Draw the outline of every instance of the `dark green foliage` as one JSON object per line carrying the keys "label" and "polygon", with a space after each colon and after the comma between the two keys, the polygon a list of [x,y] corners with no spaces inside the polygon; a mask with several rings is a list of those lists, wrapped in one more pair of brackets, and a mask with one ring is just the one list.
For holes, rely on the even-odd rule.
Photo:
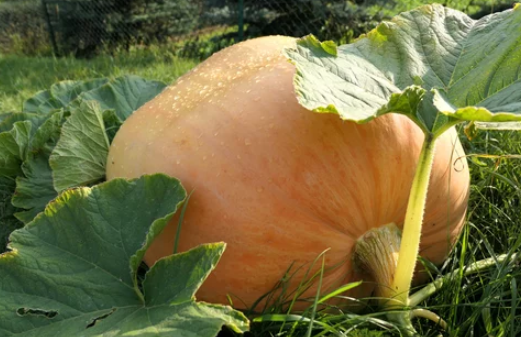
{"label": "dark green foliage", "polygon": [[348,43],[358,36],[367,32],[376,26],[378,22],[382,20],[384,16],[381,11],[368,11],[367,7],[354,4],[351,2],[345,2],[341,3],[333,3],[328,6],[329,14],[322,26],[318,35],[326,39],[334,40],[338,43],[343,44]]}
{"label": "dark green foliage", "polygon": [[[251,29],[256,28],[259,35],[266,35],[283,34],[298,37],[317,32],[324,23],[329,13],[328,9],[321,0],[301,0],[293,1],[266,0],[262,1],[248,1],[246,21],[251,24]],[[265,15],[257,15],[262,12]]]}
{"label": "dark green foliage", "polygon": [[4,252],[7,242],[7,238],[10,233],[14,230],[23,226],[23,223],[16,219],[14,215],[20,209],[16,209],[11,203],[11,198],[15,190],[15,180],[10,178],[0,177],[0,252]]}
{"label": "dark green foliage", "polygon": [[29,55],[35,55],[50,54],[51,52],[46,24],[40,2],[21,0],[11,1],[0,2],[0,53],[11,53]]}
{"label": "dark green foliage", "polygon": [[226,34],[220,35],[216,35],[212,37],[198,36],[192,39],[186,41],[178,50],[176,54],[182,57],[193,58],[201,60],[206,59],[214,53],[227,47],[232,45],[236,42],[238,42],[236,37],[237,33],[234,31]]}
{"label": "dark green foliage", "polygon": [[[130,1],[114,0],[101,1],[89,0],[62,2],[55,2],[51,0],[46,0],[48,4],[47,10],[51,16],[51,20],[55,22],[57,39],[60,46],[59,52],[63,54],[73,53],[77,56],[91,56],[105,49],[112,50],[116,47],[123,46],[126,50],[132,44],[143,44],[147,45],[153,42],[165,42],[168,36],[186,34],[195,28],[200,10],[200,4],[186,0],[134,0]],[[59,13],[54,9],[59,6]]]}
{"label": "dark green foliage", "polygon": [[251,37],[277,34],[300,37],[311,33],[323,40],[328,39],[343,43],[349,42],[355,37],[366,32],[374,27],[385,15],[375,7],[374,1],[356,1],[334,0],[300,0],[296,1],[284,0],[261,0],[259,1],[246,1],[245,18],[247,25],[247,36]]}
{"label": "dark green foliage", "polygon": [[200,1],[176,0],[156,0],[154,1],[148,1],[145,6],[137,4],[133,5],[130,11],[131,23],[139,27],[140,38],[148,43],[157,41],[164,43],[169,36],[173,36],[186,34],[192,31],[197,27],[202,7]]}

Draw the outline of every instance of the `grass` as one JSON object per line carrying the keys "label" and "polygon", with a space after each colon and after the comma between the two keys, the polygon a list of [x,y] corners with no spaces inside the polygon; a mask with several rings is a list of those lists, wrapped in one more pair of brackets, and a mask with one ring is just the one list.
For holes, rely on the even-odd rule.
{"label": "grass", "polygon": [[0,111],[20,111],[24,100],[55,83],[62,80],[79,80],[98,77],[115,77],[127,74],[134,74],[149,79],[161,80],[166,83],[170,83],[180,76],[197,65],[199,61],[190,59],[178,58],[167,50],[152,48],[147,50],[134,48],[128,53],[123,53],[116,56],[99,56],[89,60],[65,58],[41,57],[37,58],[17,55],[0,56]]}
{"label": "grass", "polygon": [[[521,281],[521,271],[516,264],[499,263],[472,276],[463,276],[464,267],[481,259],[519,252],[521,243],[521,160],[512,155],[521,154],[521,136],[516,132],[481,132],[472,142],[462,138],[469,159],[472,181],[467,227],[452,253],[443,266],[431,270],[434,278],[451,273],[455,275],[446,281],[442,290],[419,305],[435,312],[447,321],[449,328],[445,336],[521,336],[521,315],[517,286]],[[32,58],[20,56],[0,56],[0,111],[19,110],[24,99],[60,80],[69,79],[75,80],[106,76],[117,76],[130,73],[153,79],[171,82],[197,64],[194,60],[177,58],[164,51],[142,50],[135,49],[128,54],[121,54],[115,57],[102,56],[89,60],[42,58]],[[385,317],[371,306],[363,313],[346,312],[336,308],[310,305],[310,309],[302,314],[286,315],[281,306],[282,298],[273,298],[273,306],[265,309],[252,325],[252,331],[247,335],[251,337],[266,337],[279,336],[290,337],[353,336],[360,337],[399,336],[396,330],[381,320]],[[420,319],[414,321],[421,336],[437,336],[440,332],[437,326],[425,320]],[[316,274],[314,280],[320,280],[320,274]]]}

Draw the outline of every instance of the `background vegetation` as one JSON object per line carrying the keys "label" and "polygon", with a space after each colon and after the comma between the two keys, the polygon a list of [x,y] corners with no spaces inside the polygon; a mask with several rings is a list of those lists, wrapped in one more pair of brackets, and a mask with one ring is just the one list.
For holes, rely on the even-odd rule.
{"label": "background vegetation", "polygon": [[[323,39],[331,39],[344,43],[372,28],[379,21],[431,1],[420,0],[270,0],[50,0],[0,0],[0,53],[12,53],[48,56],[52,54],[90,57],[103,53],[113,53],[117,50],[127,50],[134,45],[148,46],[156,44],[170,44],[177,55],[201,59],[220,49],[241,39],[274,34],[301,36],[312,33]],[[445,0],[438,3],[463,11],[476,18],[497,11],[512,7],[512,0]]]}

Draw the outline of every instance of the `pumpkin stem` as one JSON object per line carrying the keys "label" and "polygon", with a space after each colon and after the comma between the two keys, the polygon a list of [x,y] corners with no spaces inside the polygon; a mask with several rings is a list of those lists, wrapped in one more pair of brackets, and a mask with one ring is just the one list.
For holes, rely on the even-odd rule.
{"label": "pumpkin stem", "polygon": [[393,290],[392,285],[393,280],[394,280],[401,240],[401,230],[393,223],[391,223],[380,227],[371,229],[363,235],[357,240],[353,257],[354,264],[358,271],[363,274],[367,274],[376,282],[377,286],[374,293],[382,307],[386,307],[388,303],[396,294]]}
{"label": "pumpkin stem", "polygon": [[420,239],[424,212],[427,196],[429,181],[434,157],[436,141],[437,137],[431,134],[426,134],[413,182],[408,202],[404,224],[401,244],[398,256],[398,261],[396,269],[395,277],[392,284],[392,288],[396,293],[395,299],[400,302],[399,307],[407,307],[409,304],[409,296],[411,284],[419,252]]}

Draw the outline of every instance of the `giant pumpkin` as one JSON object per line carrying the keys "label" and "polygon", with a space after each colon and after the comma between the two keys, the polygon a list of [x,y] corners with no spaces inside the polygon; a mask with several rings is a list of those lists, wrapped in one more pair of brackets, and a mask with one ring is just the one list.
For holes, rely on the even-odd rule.
{"label": "giant pumpkin", "polygon": [[[272,288],[290,266],[308,265],[327,248],[325,263],[328,270],[323,279],[323,291],[363,277],[353,265],[352,254],[356,240],[369,230],[392,222],[402,226],[412,181],[423,140],[423,134],[417,126],[401,115],[389,114],[362,125],[342,121],[335,115],[313,113],[299,106],[293,87],[294,67],[281,53],[282,49],[295,43],[293,38],[277,36],[260,38],[237,44],[214,55],[187,74],[133,114],[124,124],[114,139],[108,158],[107,178],[132,177],[160,172],[179,178],[189,192],[194,191],[187,208],[180,237],[180,250],[184,251],[203,243],[222,241],[227,242],[227,248],[217,268],[197,293],[198,300],[227,303],[229,293],[239,309],[248,306]],[[442,263],[464,223],[469,185],[469,175],[463,150],[453,129],[438,140],[423,226],[420,254],[435,263]],[[177,223],[175,218],[146,253],[145,261],[150,265],[160,258],[172,253]],[[290,281],[290,287],[296,287],[305,268]],[[369,295],[368,288],[359,288],[355,296]],[[312,287],[303,297],[315,293]]]}

